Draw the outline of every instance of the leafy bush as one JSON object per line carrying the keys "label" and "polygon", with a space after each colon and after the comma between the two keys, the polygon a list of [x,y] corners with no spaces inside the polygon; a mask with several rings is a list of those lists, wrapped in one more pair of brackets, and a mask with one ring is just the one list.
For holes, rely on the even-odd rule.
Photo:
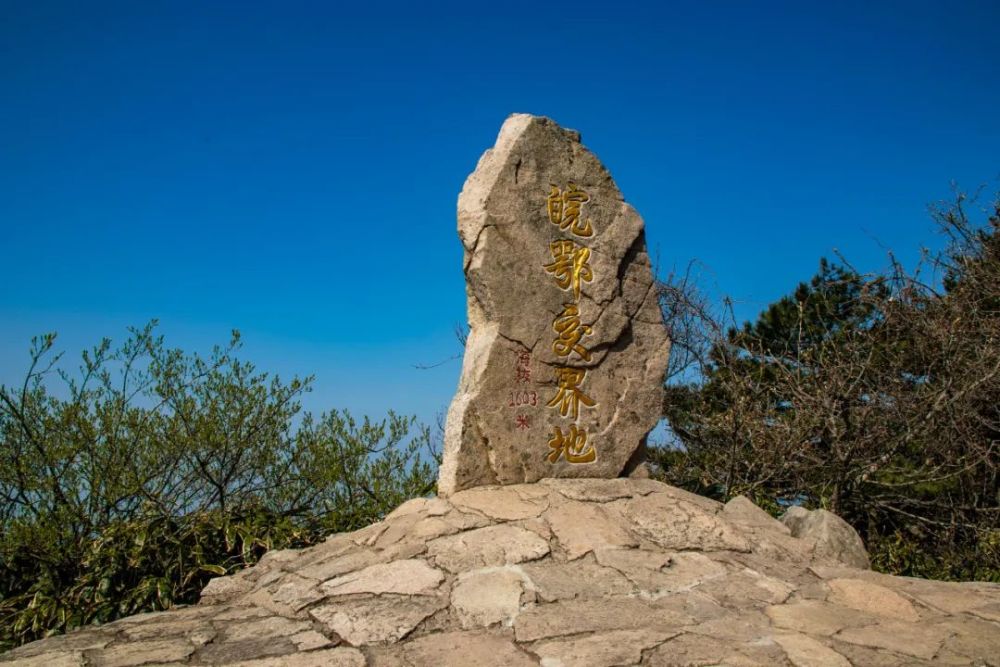
{"label": "leafy bush", "polygon": [[235,358],[239,335],[204,358],[165,348],[152,323],[136,331],[116,350],[107,339],[85,354],[77,375],[59,370],[53,334],[33,340],[30,370],[21,386],[0,388],[0,649],[85,624],[195,601],[208,579],[255,563],[268,549],[307,546],[334,532],[354,529],[377,520],[405,499],[432,492],[435,480],[428,430],[391,412],[384,421],[356,420],[346,413],[300,414],[299,396],[309,389],[311,378],[284,383]]}
{"label": "leafy bush", "polygon": [[974,225],[966,215],[964,196],[954,205],[934,212],[949,241],[946,251],[930,259],[931,277],[906,272],[897,263],[886,274],[862,275],[847,265],[822,262],[817,276],[768,308],[752,323],[732,327],[689,283],[674,279],[661,287],[663,306],[675,340],[676,358],[688,365],[675,371],[664,409],[680,445],[655,454],[665,480],[722,499],[744,493],[776,510],[789,502],[830,509],[847,519],[864,537],[876,567],[892,573],[950,579],[1000,579],[1000,306],[1000,203],[992,206],[985,225]]}

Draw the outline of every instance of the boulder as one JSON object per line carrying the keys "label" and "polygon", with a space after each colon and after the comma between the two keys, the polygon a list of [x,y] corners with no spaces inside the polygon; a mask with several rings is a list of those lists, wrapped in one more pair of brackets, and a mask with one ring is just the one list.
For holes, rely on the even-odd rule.
{"label": "boulder", "polygon": [[815,543],[816,555],[835,560],[855,568],[870,569],[869,556],[859,535],[848,523],[834,513],[821,509],[810,511],[799,506],[794,506],[789,508],[780,519],[789,529],[793,537],[805,539]]}
{"label": "boulder", "polygon": [[438,492],[446,496],[475,486],[529,482],[555,477],[613,478],[639,473],[646,437],[659,418],[669,343],[658,304],[641,218],[622,196],[607,170],[580,142],[580,135],[545,118],[516,113],[505,122],[494,147],[486,152],[466,182],[458,201],[458,231],[464,248],[469,330],[459,387],[448,413]]}

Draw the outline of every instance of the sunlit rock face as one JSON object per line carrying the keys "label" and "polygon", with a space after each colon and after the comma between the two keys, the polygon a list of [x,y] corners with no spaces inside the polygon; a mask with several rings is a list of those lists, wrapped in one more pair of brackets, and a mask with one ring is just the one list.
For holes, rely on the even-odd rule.
{"label": "sunlit rock face", "polygon": [[210,582],[197,606],[133,617],[40,641],[0,655],[0,663],[31,667],[137,665],[275,667],[493,667],[739,665],[751,666],[994,665],[1000,653],[1000,584],[946,583],[883,575],[833,559],[811,539],[802,539],[743,497],[724,505],[648,479],[559,479],[526,484],[476,487],[442,498],[419,498],[403,504],[381,522],[352,533],[337,534],[310,549],[270,552],[258,565]]}
{"label": "sunlit rock face", "polygon": [[505,122],[494,147],[486,152],[466,182],[458,201],[458,232],[463,244],[470,330],[459,388],[448,414],[439,492],[444,495],[480,485],[532,482],[547,477],[617,477],[630,474],[641,461],[646,437],[659,418],[669,343],[660,313],[641,218],[625,200],[603,164],[580,143],[580,136],[546,118],[516,113]]}

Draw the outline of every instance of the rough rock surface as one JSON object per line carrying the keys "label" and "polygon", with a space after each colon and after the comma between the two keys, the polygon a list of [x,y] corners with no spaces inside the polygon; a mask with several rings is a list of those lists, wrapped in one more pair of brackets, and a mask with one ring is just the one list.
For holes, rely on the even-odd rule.
{"label": "rough rock surface", "polygon": [[442,496],[481,485],[525,483],[551,477],[616,477],[631,474],[642,460],[645,439],[660,414],[663,379],[669,351],[646,248],[643,223],[597,158],[580,143],[580,135],[545,118],[516,113],[504,123],[494,148],[487,151],[465,184],[458,201],[458,229],[465,251],[469,331],[459,388],[448,412],[439,487]]}
{"label": "rough rock surface", "polygon": [[855,567],[866,569],[870,566],[869,556],[859,535],[848,523],[834,513],[821,509],[811,511],[801,507],[796,506],[790,508],[781,518],[781,522],[788,527],[792,536],[812,541],[815,545],[817,553],[840,561]]}
{"label": "rough rock surface", "polygon": [[564,667],[750,665],[769,666],[1000,665],[1000,584],[944,583],[888,576],[850,567],[818,553],[811,541],[790,537],[787,528],[741,498],[722,505],[646,479],[563,479],[458,492],[448,500],[420,499],[405,503],[382,522],[353,533],[338,534],[312,549],[271,553],[258,566],[211,582],[200,605],[138,616],[30,644],[0,656],[0,662],[36,667],[172,665],[237,665],[241,667]]}

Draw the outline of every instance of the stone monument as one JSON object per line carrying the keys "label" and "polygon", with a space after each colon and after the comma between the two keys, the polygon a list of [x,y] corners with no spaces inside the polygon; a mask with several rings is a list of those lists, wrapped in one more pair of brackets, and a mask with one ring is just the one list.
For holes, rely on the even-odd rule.
{"label": "stone monument", "polygon": [[458,391],[449,409],[438,489],[442,496],[479,485],[533,482],[548,477],[616,477],[629,475],[643,459],[646,437],[659,419],[669,347],[646,248],[642,218],[624,199],[604,165],[581,144],[579,133],[562,128],[548,118],[515,113],[503,124],[495,146],[484,154],[466,182],[458,199],[458,231],[463,245],[470,329]]}

